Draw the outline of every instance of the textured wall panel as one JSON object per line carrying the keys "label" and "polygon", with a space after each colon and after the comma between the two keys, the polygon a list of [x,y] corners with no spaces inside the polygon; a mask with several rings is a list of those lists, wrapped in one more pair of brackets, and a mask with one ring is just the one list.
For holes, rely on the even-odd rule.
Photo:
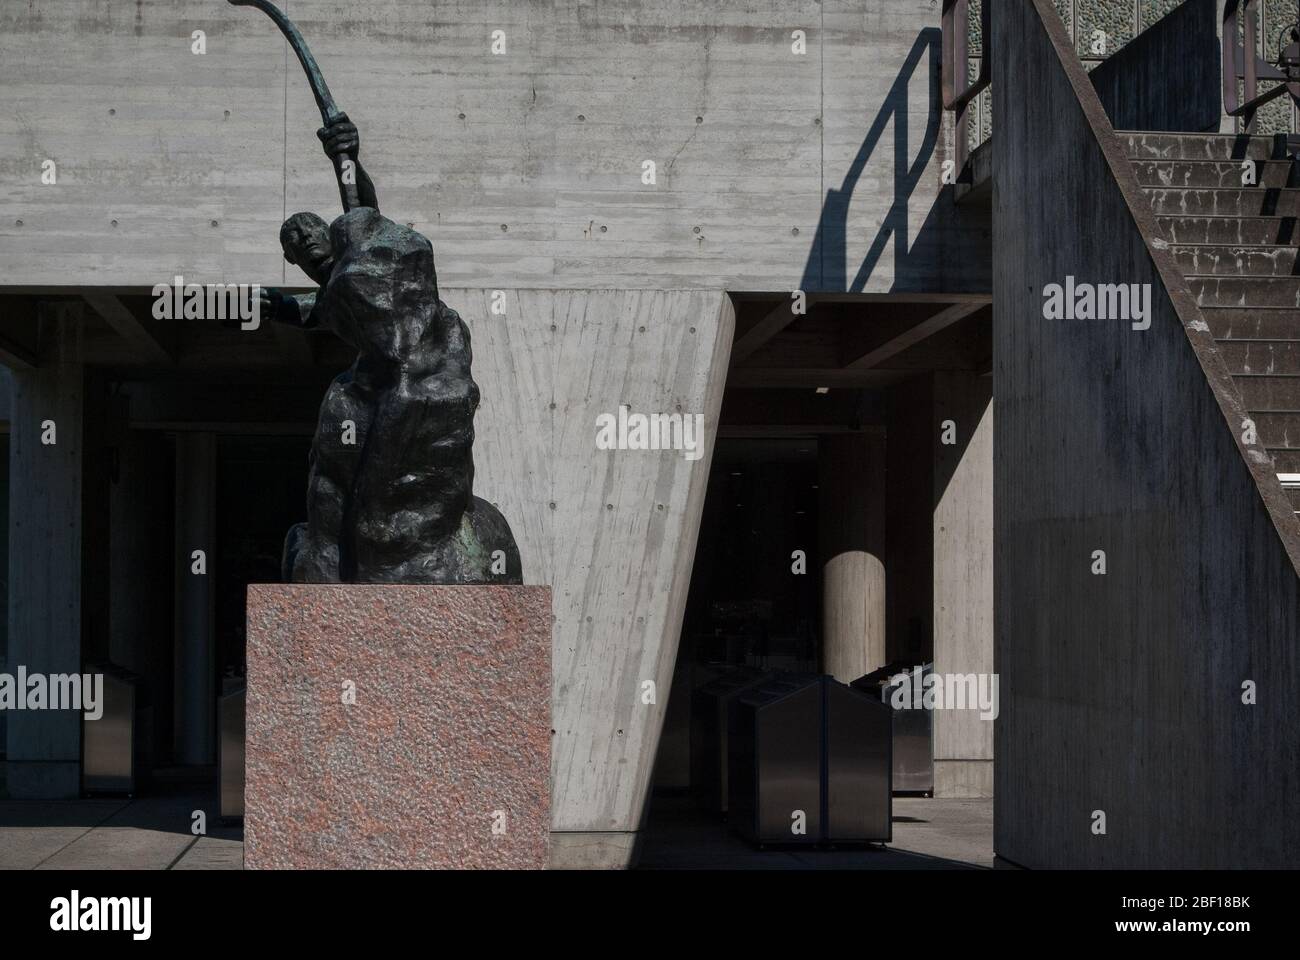
{"label": "textured wall panel", "polygon": [[[994,141],[996,244],[994,306],[995,664],[1001,678],[1002,706],[995,733],[996,778],[995,847],[998,854],[1028,867],[1283,867],[1300,858],[1300,737],[1294,719],[1300,707],[1300,673],[1295,651],[1300,629],[1300,546],[1278,480],[1237,441],[1243,410],[1183,277],[1156,243],[1152,214],[1098,100],[1045,0],[1025,0],[998,19],[995,43],[1009,54],[993,77],[1001,127]],[[1126,321],[1067,322],[1042,319],[1043,288],[1070,275],[1099,282],[1152,283],[1151,326],[1135,332]],[[1244,680],[1258,683],[1257,704],[1245,705],[1240,694]],[[1095,550],[1106,551],[1106,575],[1090,570]],[[1106,834],[1092,833],[1096,810],[1106,814]],[[1038,92],[1034,98],[1014,97],[1014,81]]]}
{"label": "textured wall panel", "polygon": [[[504,317],[491,314],[492,291],[448,288],[442,298],[458,309],[471,330],[475,376],[484,397],[476,421],[476,494],[498,505],[517,533],[526,583],[551,583],[554,592],[553,829],[583,833],[626,833],[638,829],[673,671],[734,324],[730,299],[717,291],[510,291]],[[691,462],[680,450],[597,450],[597,415],[617,414],[621,403],[638,413],[704,414],[705,432],[700,458]],[[657,703],[642,703],[644,681],[657,684]]]}
{"label": "textured wall panel", "polygon": [[[827,217],[827,188],[853,179],[852,202],[829,208],[840,235],[863,240],[852,274],[867,262],[876,228],[904,205],[913,231],[940,205],[939,154],[920,156],[921,133],[942,115],[925,60],[909,87],[907,148],[876,150],[860,172],[854,161],[878,117],[918,36],[937,38],[938,6],[883,0],[759,0],[741,5],[652,0],[607,5],[575,0],[318,0],[286,0],[342,107],[361,127],[363,161],[376,182],[381,209],[433,238],[444,283],[478,287],[788,289],[821,284],[818,226]],[[312,209],[330,218],[337,212],[337,190],[314,133],[321,122],[302,71],[265,15],[212,0],[115,4],[93,0],[51,0],[37,4],[5,3],[0,13],[0,179],[12,201],[0,223],[0,251],[8,284],[152,285],[180,273],[195,281],[292,282],[303,278],[278,257],[277,229],[285,213]],[[941,257],[933,251],[904,263],[891,256],[870,264],[871,289],[931,284]],[[901,202],[893,167],[906,154],[917,167]],[[952,282],[987,290],[987,264],[971,259],[972,270]],[[45,157],[60,163],[58,186],[39,183]],[[207,31],[207,54],[191,54],[190,33]],[[981,250],[981,237],[957,230],[952,241]],[[656,163],[656,183],[641,182],[643,161]],[[804,30],[806,53],[792,52],[792,31]],[[496,30],[504,31],[505,54],[490,52]]]}

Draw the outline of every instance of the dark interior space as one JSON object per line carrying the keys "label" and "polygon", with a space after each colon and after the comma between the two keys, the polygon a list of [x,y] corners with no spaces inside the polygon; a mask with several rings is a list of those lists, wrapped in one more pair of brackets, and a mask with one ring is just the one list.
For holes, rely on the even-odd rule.
{"label": "dark interior space", "polygon": [[[810,669],[816,667],[820,587],[815,559],[817,554],[817,440],[803,439],[722,439],[715,451],[697,551],[698,574],[693,577],[683,627],[684,650],[691,661],[706,669],[711,664],[746,664],[768,668]],[[792,570],[796,550],[803,552],[802,574]]]}
{"label": "dark interior space", "polygon": [[102,381],[103,415],[96,415],[98,444],[86,453],[84,498],[99,508],[100,516],[86,527],[86,604],[99,615],[86,618],[85,662],[124,670],[135,686],[136,723],[148,725],[146,770],[141,771],[140,791],[150,794],[172,787],[177,779],[215,788],[216,767],[208,764],[186,770],[175,750],[177,587],[193,574],[192,549],[205,549],[206,576],[210,578],[213,700],[243,680],[244,670],[246,585],[280,580],[280,550],[288,527],[303,519],[309,438],[296,435],[214,434],[215,466],[210,483],[213,539],[208,545],[179,542],[176,511],[182,507],[177,485],[178,447],[190,435],[130,417],[128,392],[143,393],[140,385]]}
{"label": "dark interior space", "polygon": [[656,782],[658,790],[685,790],[689,785],[689,712],[682,708],[692,690],[730,667],[816,671],[820,630],[820,571],[817,558],[817,444],[813,438],[787,439],[719,439],[715,449],[663,739],[659,752]]}
{"label": "dark interior space", "polygon": [[[668,868],[704,858],[722,865],[742,865],[763,845],[745,842],[725,811],[727,788],[722,786],[722,812],[700,799],[718,789],[711,772],[718,731],[709,705],[759,697],[754,680],[782,670],[798,677],[832,673],[842,683],[933,661],[935,646],[936,509],[973,430],[972,412],[984,408],[966,393],[988,394],[991,349],[987,299],[887,294],[861,297],[815,296],[804,314],[791,309],[790,297],[736,297],[736,332],[672,686],[645,819],[645,864]],[[834,665],[829,636],[845,637],[842,604],[857,590],[883,595],[881,619],[868,629],[881,646],[868,654],[871,666],[841,677],[851,663]],[[927,721],[923,788],[899,779],[900,765],[894,764],[895,796],[929,797],[932,748]],[[949,418],[961,423],[948,440],[941,437]],[[879,701],[879,685],[859,686]],[[802,573],[795,573],[798,549],[804,551]]]}
{"label": "dark interior space", "polygon": [[218,439],[218,468],[216,498],[215,627],[217,675],[222,680],[244,676],[246,588],[249,583],[279,582],[281,555],[285,534],[292,524],[305,519],[308,437],[224,436]]}

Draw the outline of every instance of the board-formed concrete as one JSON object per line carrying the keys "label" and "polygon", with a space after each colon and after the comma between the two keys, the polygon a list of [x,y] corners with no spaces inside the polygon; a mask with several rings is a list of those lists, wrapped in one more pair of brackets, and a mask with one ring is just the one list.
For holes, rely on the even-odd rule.
{"label": "board-formed concrete", "polygon": [[[361,127],[361,153],[386,214],[432,237],[443,283],[490,288],[703,288],[741,290],[987,290],[989,273],[987,213],[954,208],[940,177],[950,149],[939,101],[939,5],[881,0],[753,0],[742,5],[653,0],[604,5],[578,0],[324,0],[281,4],[302,29],[342,109]],[[178,274],[193,282],[303,282],[281,259],[276,235],[283,216],[300,209],[337,214],[337,190],[314,133],[321,121],[299,66],[266,16],[216,0],[145,0],[129,5],[78,0],[0,6],[0,177],[8,200],[0,231],[5,285],[151,287]]]}
{"label": "board-formed concrete", "polygon": [[[499,299],[493,290],[449,289],[441,294],[464,318],[471,332],[474,375],[484,398],[475,421],[475,493],[499,506],[519,542],[525,583],[553,586],[553,831],[569,835],[552,839],[552,865],[623,866],[632,854],[669,694],[734,327],[734,309],[726,294],[700,291],[507,291]],[[600,449],[598,418],[619,418],[622,406],[626,416],[653,414],[703,419],[694,449]]]}
{"label": "board-formed concrete", "polygon": [[933,523],[933,579],[934,669],[938,674],[961,675],[969,698],[969,678],[975,676],[978,690],[994,694],[994,717],[966,702],[966,709],[953,709],[952,704],[933,713],[934,796],[949,798],[993,797],[994,726],[998,688],[994,686],[993,641],[993,424],[992,378],[957,372],[935,373],[933,430],[937,443]]}
{"label": "board-formed concrete", "polygon": [[[79,673],[82,668],[82,486],[84,399],[81,306],[74,304],[51,304],[41,309],[41,366],[13,373],[10,430],[10,497],[23,508],[9,511],[9,543],[8,670],[49,676]],[[78,709],[7,710],[7,793],[12,798],[68,799],[81,795],[81,713]]]}
{"label": "board-formed concrete", "polygon": [[[741,5],[642,0],[628,5],[569,0],[332,0],[284,2],[320,61],[338,102],[361,127],[362,153],[386,215],[424,231],[434,242],[444,297],[471,325],[483,402],[477,421],[478,491],[506,513],[520,543],[526,582],[555,586],[554,825],[584,862],[624,863],[634,845],[672,671],[735,318],[723,291],[971,292],[990,288],[988,211],[955,206],[941,175],[952,148],[939,102],[939,5],[888,0],[755,0]],[[301,208],[333,216],[337,193],[313,133],[320,121],[299,67],[264,16],[210,0],[122,4],[56,0],[0,7],[0,174],[11,201],[0,227],[1,282],[12,287],[146,289],[180,275],[190,282],[305,283],[282,259],[276,237],[282,217]],[[705,416],[704,448],[696,461],[678,451],[598,450],[595,417],[631,412]],[[42,183],[48,160],[57,164],[57,182]]]}
{"label": "board-formed concrete", "polygon": [[[1002,705],[996,728],[995,852],[1027,867],[1292,867],[1300,856],[1300,820],[1294,773],[1300,765],[1300,680],[1294,648],[1300,631],[1300,534],[1266,452],[1244,423],[1247,414],[1204,317],[1160,235],[1126,156],[1049,0],[1000,5],[994,23],[995,184],[994,363],[995,397],[995,665],[1001,677]],[[1044,288],[1069,276],[1088,283],[1151,284],[1150,327],[1136,330],[1130,320],[1045,320]]]}

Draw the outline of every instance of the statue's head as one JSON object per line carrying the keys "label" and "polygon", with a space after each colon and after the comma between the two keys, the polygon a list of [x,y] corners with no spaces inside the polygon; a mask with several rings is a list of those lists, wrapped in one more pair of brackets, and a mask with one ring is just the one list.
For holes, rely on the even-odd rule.
{"label": "statue's head", "polygon": [[283,224],[280,233],[280,240],[286,261],[298,265],[310,278],[323,285],[328,281],[333,258],[329,227],[321,217],[311,212],[299,212],[290,216]]}

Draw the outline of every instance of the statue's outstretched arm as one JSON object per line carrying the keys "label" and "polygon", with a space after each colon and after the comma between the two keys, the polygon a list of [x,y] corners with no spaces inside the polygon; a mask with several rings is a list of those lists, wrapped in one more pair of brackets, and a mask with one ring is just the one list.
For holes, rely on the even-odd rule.
{"label": "statue's outstretched arm", "polygon": [[304,329],[314,329],[322,326],[315,310],[318,295],[314,293],[289,295],[273,288],[260,288],[260,316],[276,322]]}

